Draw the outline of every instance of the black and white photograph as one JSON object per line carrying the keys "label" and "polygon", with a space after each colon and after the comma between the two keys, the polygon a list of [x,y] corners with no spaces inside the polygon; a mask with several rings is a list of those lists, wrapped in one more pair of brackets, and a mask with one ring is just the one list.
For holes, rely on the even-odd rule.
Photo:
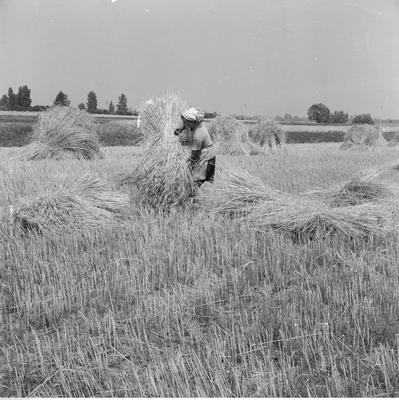
{"label": "black and white photograph", "polygon": [[399,397],[399,0],[0,0],[0,398],[302,398]]}

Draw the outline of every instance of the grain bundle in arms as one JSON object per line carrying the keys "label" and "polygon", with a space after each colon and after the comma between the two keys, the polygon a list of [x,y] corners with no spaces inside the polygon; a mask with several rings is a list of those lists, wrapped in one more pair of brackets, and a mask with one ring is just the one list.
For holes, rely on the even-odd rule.
{"label": "grain bundle in arms", "polygon": [[182,125],[174,131],[174,134],[179,137],[180,142],[188,147],[190,151],[190,156],[187,161],[188,161],[190,170],[192,173],[195,185],[199,189],[206,181],[213,184],[216,166],[216,150],[208,130],[203,121],[205,113],[194,107],[190,107],[183,112],[181,116],[182,121]]}
{"label": "grain bundle in arms", "polygon": [[181,124],[181,114],[185,108],[185,104],[179,96],[170,93],[146,103],[142,106],[140,112],[142,120],[141,125],[146,141],[146,150],[142,160],[133,171],[120,178],[120,184],[130,186],[135,189],[139,201],[156,209],[167,210],[173,206],[182,205],[195,193],[196,187],[187,162],[188,152],[180,143],[174,134],[174,129]]}
{"label": "grain bundle in arms", "polygon": [[37,123],[34,125],[31,144],[25,147],[20,154],[20,158],[24,160],[58,159],[71,158],[90,160],[103,157],[100,147],[95,122],[92,116],[86,112],[70,107],[60,106],[56,106],[40,114]]}

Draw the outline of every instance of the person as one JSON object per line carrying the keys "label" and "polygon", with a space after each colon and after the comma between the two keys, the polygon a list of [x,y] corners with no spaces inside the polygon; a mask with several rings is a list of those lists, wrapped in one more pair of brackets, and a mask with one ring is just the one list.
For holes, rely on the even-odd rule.
{"label": "person", "polygon": [[174,131],[174,134],[179,137],[183,145],[189,145],[191,149],[191,153],[188,162],[193,175],[194,181],[199,188],[205,182],[213,183],[214,179],[216,162],[216,155],[210,135],[206,127],[203,122],[204,117],[204,113],[195,107],[190,107],[181,114],[182,126]]}

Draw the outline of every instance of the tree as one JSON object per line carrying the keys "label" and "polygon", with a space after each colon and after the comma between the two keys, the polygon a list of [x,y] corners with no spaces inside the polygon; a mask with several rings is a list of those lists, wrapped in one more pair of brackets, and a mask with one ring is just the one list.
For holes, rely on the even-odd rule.
{"label": "tree", "polygon": [[289,113],[285,113],[283,117],[283,121],[292,121],[293,119],[292,115]]}
{"label": "tree", "polygon": [[335,123],[344,123],[348,122],[348,114],[343,112],[344,111],[335,111],[331,114],[330,115],[330,121],[328,122]]}
{"label": "tree", "polygon": [[88,93],[87,102],[87,111],[90,113],[95,113],[95,112],[97,109],[97,97],[93,90]]}
{"label": "tree", "polygon": [[13,91],[11,87],[8,90],[8,95],[9,109],[11,110],[15,109],[16,105],[16,96]]}
{"label": "tree", "polygon": [[86,110],[86,105],[84,103],[80,103],[78,106],[79,109],[82,110]]}
{"label": "tree", "polygon": [[38,112],[45,111],[50,108],[51,108],[51,106],[45,105],[35,105],[31,107],[31,110],[34,111]]}
{"label": "tree", "polygon": [[352,122],[354,124],[367,124],[371,125],[375,123],[374,122],[370,114],[368,112],[367,114],[363,114],[357,115],[354,116]]}
{"label": "tree", "polygon": [[217,112],[204,112],[204,118],[208,119],[212,119],[217,118],[218,114]]}
{"label": "tree", "polygon": [[57,95],[54,102],[52,103],[55,105],[65,106],[69,106],[70,104],[70,100],[68,99],[68,95],[60,91]]}
{"label": "tree", "polygon": [[329,121],[330,114],[330,110],[324,104],[320,103],[318,104],[313,104],[308,110],[308,116],[309,120],[314,121],[318,123],[325,123]]}
{"label": "tree", "polygon": [[9,100],[7,95],[3,95],[1,99],[0,100],[0,107],[7,108],[9,107]]}
{"label": "tree", "polygon": [[115,107],[112,101],[110,101],[109,108],[109,113],[112,114],[115,112]]}
{"label": "tree", "polygon": [[119,96],[117,107],[117,114],[121,115],[125,115],[128,113],[127,100],[126,96],[123,94],[120,95],[122,96]]}
{"label": "tree", "polygon": [[28,108],[30,107],[32,101],[30,97],[31,91],[26,84],[23,86],[19,87],[18,92],[16,96],[16,105],[21,107]]}

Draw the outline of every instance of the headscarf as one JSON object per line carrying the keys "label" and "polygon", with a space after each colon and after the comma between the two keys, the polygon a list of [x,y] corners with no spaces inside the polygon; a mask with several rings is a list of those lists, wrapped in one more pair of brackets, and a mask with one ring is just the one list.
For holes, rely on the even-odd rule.
{"label": "headscarf", "polygon": [[194,107],[190,107],[190,108],[184,111],[181,115],[183,118],[189,121],[191,121],[202,122],[204,118],[204,112],[203,112],[198,109]]}

